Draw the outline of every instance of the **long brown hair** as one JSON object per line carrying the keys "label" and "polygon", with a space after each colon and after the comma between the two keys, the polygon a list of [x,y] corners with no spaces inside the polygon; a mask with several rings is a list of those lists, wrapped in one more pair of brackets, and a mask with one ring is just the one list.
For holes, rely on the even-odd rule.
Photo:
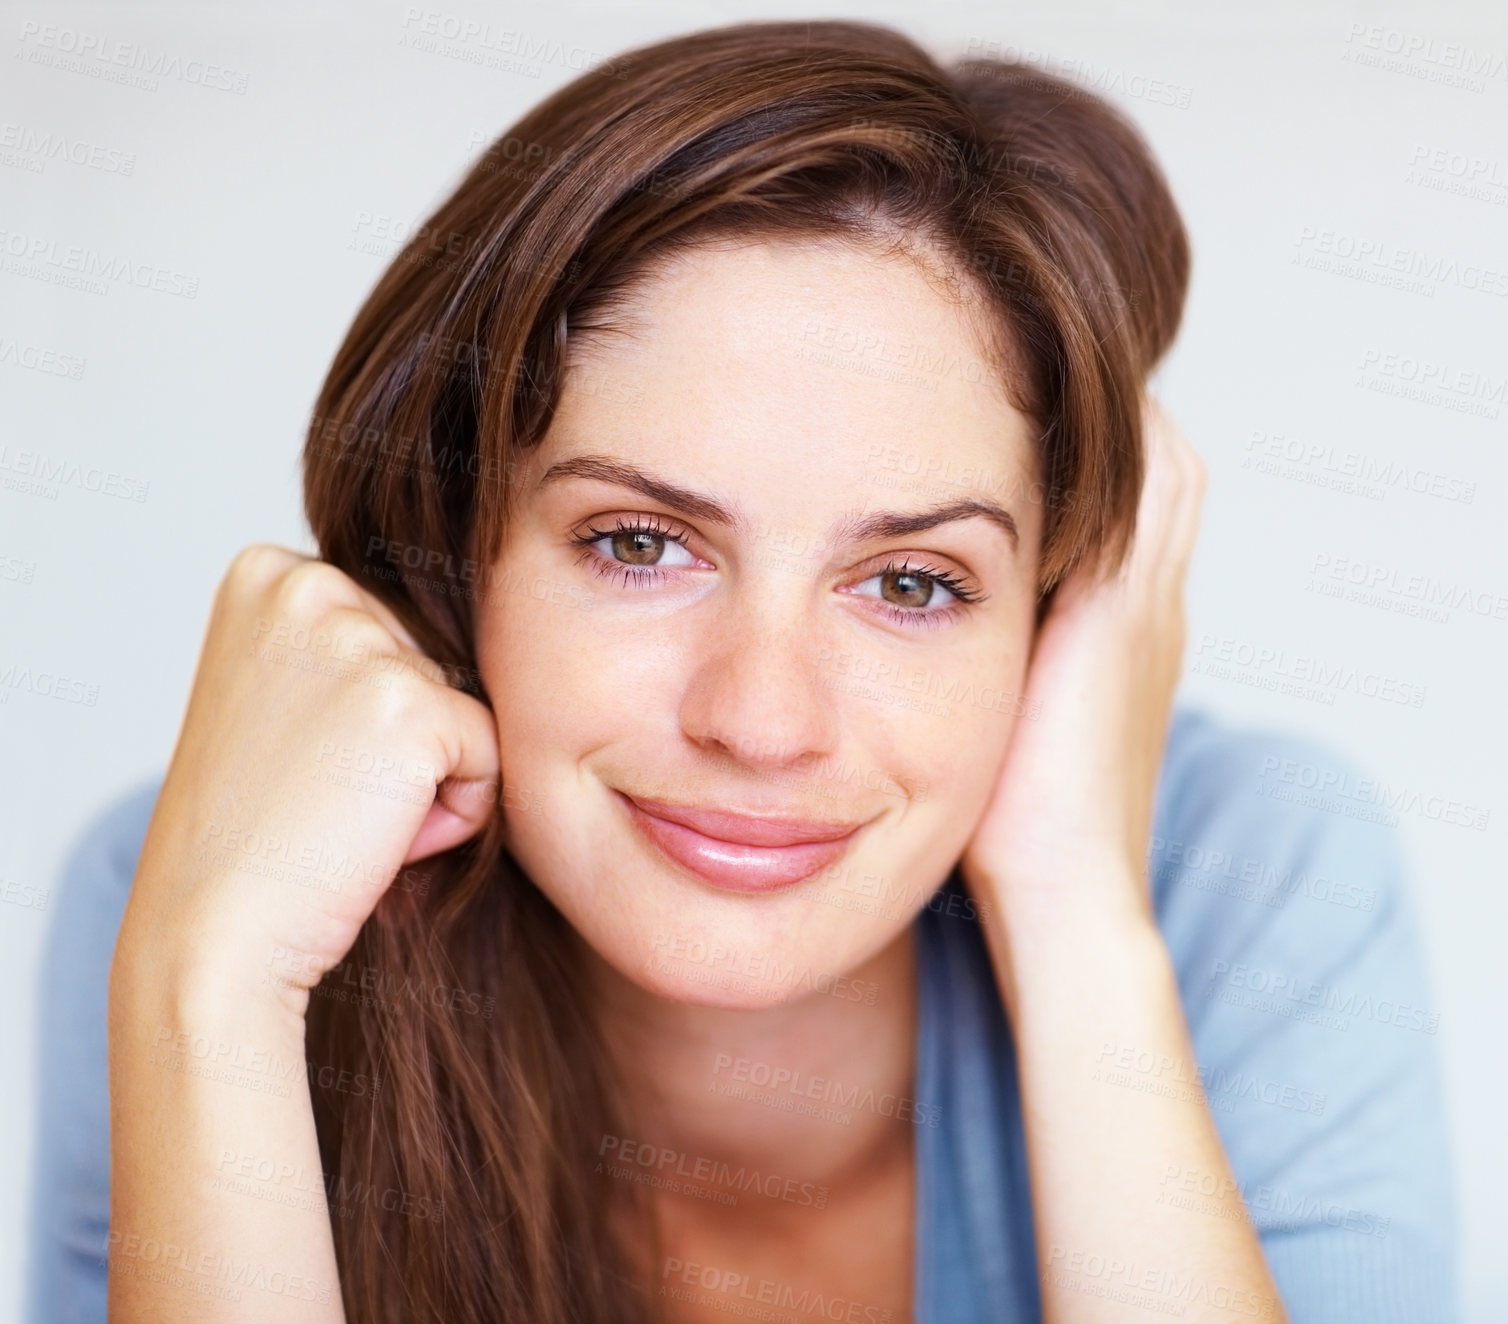
{"label": "long brown hair", "polygon": [[[1102,99],[1023,64],[977,59],[943,66],[901,33],[846,20],[740,23],[646,46],[588,72],[549,96],[497,139],[383,273],[340,346],[319,394],[304,450],[305,509],[323,557],[381,596],[460,685],[486,699],[472,644],[519,454],[542,439],[556,404],[572,336],[609,325],[655,259],[718,234],[854,241],[935,253],[988,310],[987,346],[1015,403],[1037,424],[1044,530],[1039,602],[1081,561],[1117,567],[1129,544],[1142,474],[1139,393],[1180,323],[1190,264],[1185,232],[1165,182],[1140,134]],[[505,851],[499,813],[475,840],[402,873],[344,961],[310,1000],[310,1056],[383,1081],[370,1095],[317,1090],[316,1114],[348,1319],[355,1321],[645,1321],[657,1313],[594,1169],[603,1136],[626,1134],[604,1053],[576,991],[569,926]],[[652,1209],[639,1205],[630,1220],[654,1244]]]}

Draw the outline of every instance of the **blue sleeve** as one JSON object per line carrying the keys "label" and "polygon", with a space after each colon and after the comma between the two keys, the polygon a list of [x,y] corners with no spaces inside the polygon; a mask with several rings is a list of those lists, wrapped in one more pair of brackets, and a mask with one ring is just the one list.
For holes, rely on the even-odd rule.
{"label": "blue sleeve", "polygon": [[31,1198],[29,1259],[25,1317],[27,1324],[107,1324],[105,1247],[109,1220],[109,1114],[106,1025],[108,977],[116,936],[161,778],[111,803],[88,822],[69,854],[53,891],[54,905],[42,962],[38,1018],[38,1101]]}
{"label": "blue sleeve", "polygon": [[[1186,747],[1158,794],[1168,808],[1152,846],[1153,892],[1160,926],[1175,964],[1204,1092],[1292,1324],[1456,1324],[1454,1179],[1437,1045],[1439,1023],[1394,812],[1376,781],[1321,742],[1281,732],[1223,729],[1202,714],[1185,721]],[[1214,1209],[1209,1175],[1166,1171],[1158,1198],[1198,1216]]]}

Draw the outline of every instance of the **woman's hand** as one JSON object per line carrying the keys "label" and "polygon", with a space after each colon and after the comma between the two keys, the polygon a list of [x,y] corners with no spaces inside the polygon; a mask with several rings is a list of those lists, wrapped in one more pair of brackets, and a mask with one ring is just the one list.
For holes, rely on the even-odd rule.
{"label": "woman's hand", "polygon": [[1026,710],[1040,712],[1038,719],[1017,721],[992,798],[959,866],[967,886],[1002,918],[1003,925],[1046,935],[1088,909],[1151,918],[1145,872],[1155,792],[1185,639],[1184,584],[1207,478],[1202,459],[1156,402],[1148,398],[1143,409],[1146,471],[1132,547],[1119,576],[1097,585],[1080,571],[1063,581],[1034,642],[1027,680]]}
{"label": "woman's hand", "polygon": [[[281,548],[256,544],[237,555],[216,594],[177,744],[148,826],[115,949],[109,984],[109,1069],[111,1104],[109,1317],[124,1324],[185,1317],[332,1324],[345,1319],[330,1217],[321,1199],[290,1205],[240,1194],[226,1176],[249,1163],[296,1174],[321,1171],[312,1085],[374,1096],[378,1080],[306,1059],[305,1015],[312,987],[345,955],[403,864],[461,843],[483,826],[497,798],[496,723],[486,706],[450,685],[389,609],[334,566]],[[198,1294],[218,1265],[240,1264],[249,1285],[228,1299]]]}
{"label": "woman's hand", "polygon": [[[1202,462],[1159,406],[1146,402],[1147,469],[1131,551],[1119,576],[1099,586],[1080,575],[1064,583],[1037,637],[1027,679],[1028,696],[1040,702],[1041,719],[1017,725],[991,802],[960,866],[966,883],[999,916],[985,934],[1014,1041],[1030,1174],[1044,1321],[1109,1324],[1127,1313],[1121,1301],[1096,1293],[1105,1283],[1075,1269],[1080,1263],[1155,1265],[1172,1281],[1219,1283],[1234,1315],[1282,1322],[1286,1316],[1200,1084],[1172,961],[1154,919],[1146,870],[1156,787],[1185,637],[1183,587],[1207,476]],[[1108,1054],[1182,1067],[1188,1084],[1159,1090],[1127,1088],[1102,1069]],[[1206,1174],[1217,1190],[1207,1216],[1196,1218],[1160,1198],[1168,1170]]]}
{"label": "woman's hand", "polygon": [[117,948],[117,975],[143,963],[202,989],[204,981],[243,988],[246,976],[280,953],[280,978],[269,981],[301,1016],[310,990],[344,955],[402,865],[461,843],[481,829],[497,799],[498,756],[494,718],[486,705],[446,683],[442,668],[424,655],[390,609],[334,566],[276,546],[253,545],[236,556],[216,594],[183,724],[143,845]]}

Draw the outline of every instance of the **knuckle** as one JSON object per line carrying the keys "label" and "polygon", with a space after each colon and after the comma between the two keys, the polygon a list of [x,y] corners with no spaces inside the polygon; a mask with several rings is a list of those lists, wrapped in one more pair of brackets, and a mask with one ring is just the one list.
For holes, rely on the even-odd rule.
{"label": "knuckle", "polygon": [[338,637],[350,652],[358,656],[373,658],[394,652],[394,642],[390,631],[378,620],[369,613],[356,607],[338,606],[327,612],[324,622],[330,633]]}
{"label": "knuckle", "polygon": [[411,739],[431,718],[434,701],[430,686],[420,677],[404,670],[392,675],[390,684],[371,691],[372,709],[367,716],[386,737],[395,740],[406,737]]}

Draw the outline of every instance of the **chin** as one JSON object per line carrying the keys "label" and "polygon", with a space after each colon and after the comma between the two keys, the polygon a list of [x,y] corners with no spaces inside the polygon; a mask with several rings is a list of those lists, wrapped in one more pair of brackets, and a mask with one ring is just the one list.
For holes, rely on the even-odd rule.
{"label": "chin", "polygon": [[[853,914],[817,900],[800,883],[771,896],[719,895],[670,871],[653,870],[632,879],[633,900],[625,907],[623,894],[615,886],[559,897],[556,901],[585,945],[619,976],[658,998],[685,1004],[726,1009],[765,1010],[816,996],[850,1004],[873,1005],[883,993],[861,968],[906,927],[909,915],[856,927]],[[813,879],[806,887],[815,890],[821,882]]]}
{"label": "chin", "polygon": [[708,961],[699,963],[675,956],[652,942],[638,949],[634,966],[621,972],[649,992],[663,999],[691,1005],[742,1010],[762,1010],[797,1001],[807,993],[801,985],[779,983],[747,974],[738,969]]}

